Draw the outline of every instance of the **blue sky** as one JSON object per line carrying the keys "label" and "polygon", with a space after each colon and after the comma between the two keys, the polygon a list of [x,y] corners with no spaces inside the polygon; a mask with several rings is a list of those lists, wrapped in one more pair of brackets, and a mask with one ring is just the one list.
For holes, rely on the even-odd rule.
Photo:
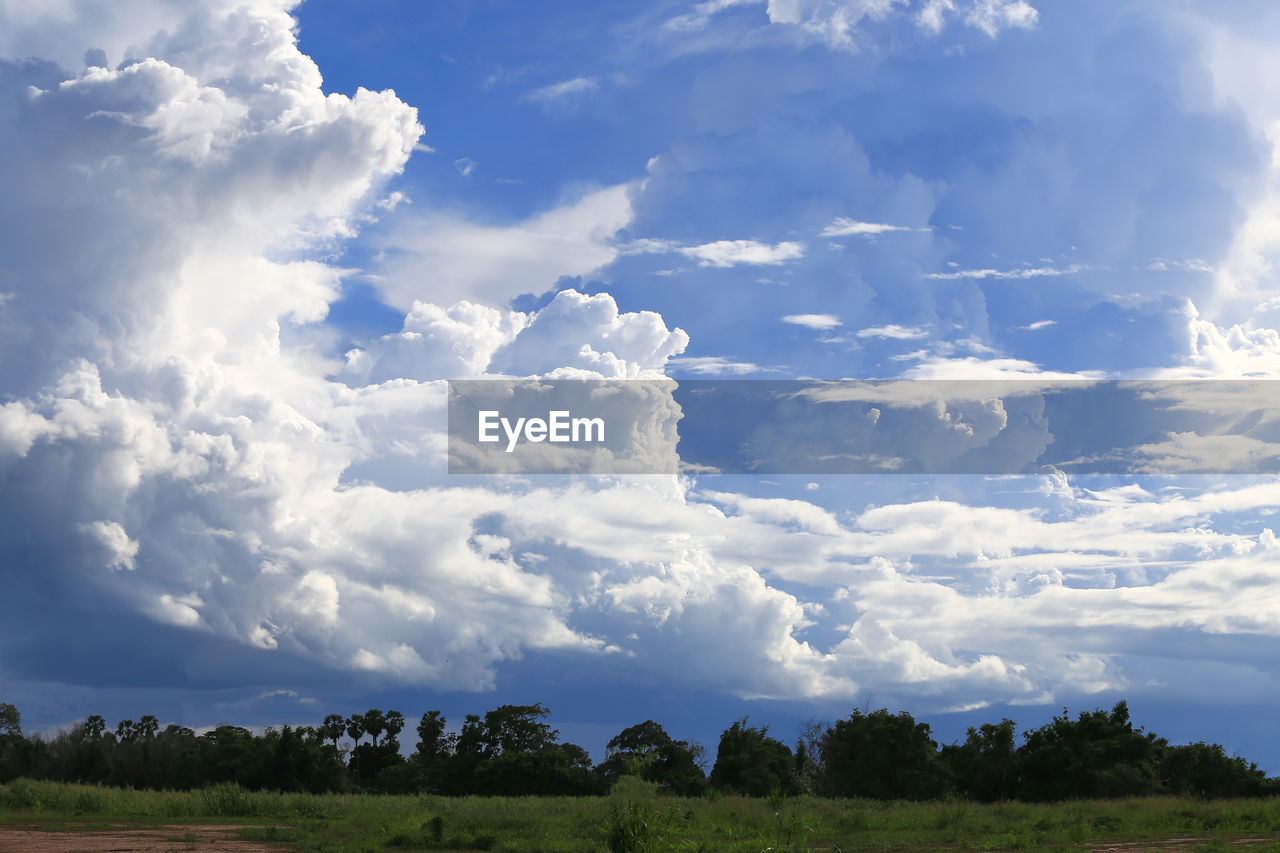
{"label": "blue sky", "polygon": [[[713,747],[720,730],[747,713],[789,739],[800,720],[838,717],[866,704],[911,710],[951,741],[968,725],[1009,715],[1027,724],[1129,697],[1136,720],[1175,740],[1218,740],[1280,774],[1271,735],[1280,631],[1274,477],[740,477],[451,479],[444,471],[444,380],[480,376],[640,378],[1274,378],[1279,374],[1280,102],[1272,91],[1280,14],[1268,3],[1018,0],[718,0],[700,3],[337,2],[128,0],[107,11],[88,0],[47,7],[0,2],[0,520],[0,698],[18,704],[30,729],[150,713],[188,725],[305,723],[374,706],[460,715],[512,702],[547,702],[564,734],[592,749],[646,716]],[[942,407],[937,421],[984,442],[975,413]]]}

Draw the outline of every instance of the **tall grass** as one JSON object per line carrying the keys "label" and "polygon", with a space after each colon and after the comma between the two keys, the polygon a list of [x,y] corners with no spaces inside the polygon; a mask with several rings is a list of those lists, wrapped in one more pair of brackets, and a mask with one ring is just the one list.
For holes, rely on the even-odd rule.
{"label": "tall grass", "polygon": [[1210,838],[1212,847],[1236,838],[1280,838],[1280,799],[1202,801],[1168,798],[1040,804],[1010,803],[987,805],[966,802],[896,803],[799,797],[686,799],[663,796],[653,786],[629,781],[607,798],[528,797],[512,798],[284,794],[245,791],[231,784],[186,792],[139,791],[19,780],[0,786],[0,824],[171,824],[211,822],[245,825],[244,836],[298,850],[355,853],[391,850],[486,850],[531,853],[759,853],[763,851],[982,850],[1089,849],[1109,842],[1192,837]]}

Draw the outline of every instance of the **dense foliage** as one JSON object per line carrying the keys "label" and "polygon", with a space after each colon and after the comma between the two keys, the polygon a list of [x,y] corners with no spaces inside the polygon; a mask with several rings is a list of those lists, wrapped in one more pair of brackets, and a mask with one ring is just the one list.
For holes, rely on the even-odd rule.
{"label": "dense foliage", "polygon": [[821,743],[822,768],[819,778],[821,792],[832,796],[919,800],[939,798],[949,792],[951,771],[940,757],[928,724],[918,723],[906,712],[892,715],[884,709],[867,714],[856,711],[847,719],[838,721],[826,731]]}
{"label": "dense foliage", "polygon": [[407,722],[399,711],[374,709],[347,717],[331,714],[316,726],[269,728],[260,733],[224,724],[201,733],[148,716],[119,721],[113,730],[97,714],[52,736],[24,736],[17,707],[0,702],[0,784],[19,777],[135,788],[186,790],[227,782],[252,790],[323,792],[428,793],[455,796],[602,795],[627,775],[683,797],[699,796],[710,790],[759,797],[800,793],[877,799],[928,800],[955,796],[987,802],[1010,800],[1048,801],[1164,794],[1215,798],[1280,794],[1280,780],[1269,780],[1257,766],[1205,742],[1178,746],[1132,725],[1126,703],[1118,702],[1111,711],[1095,710],[1071,719],[1066,712],[1018,740],[1012,720],[970,728],[964,742],[938,748],[929,726],[904,712],[858,711],[830,725],[811,723],[802,730],[794,751],[763,728],[739,719],[723,732],[708,779],[702,746],[673,738],[652,719],[629,727],[608,742],[606,760],[594,766],[585,748],[561,741],[543,705],[506,705],[465,719],[455,732],[440,711],[426,711],[417,724],[417,748],[407,756],[398,739]]}

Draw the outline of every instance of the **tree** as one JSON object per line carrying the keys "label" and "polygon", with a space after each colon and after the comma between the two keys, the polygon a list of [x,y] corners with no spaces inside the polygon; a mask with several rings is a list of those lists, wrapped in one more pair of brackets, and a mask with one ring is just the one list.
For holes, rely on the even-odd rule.
{"label": "tree", "polygon": [[[353,767],[356,774],[370,790],[383,791],[393,790],[403,792],[409,790],[410,778],[406,772],[387,773],[393,768],[398,768],[405,763],[399,752],[399,745],[395,738],[404,725],[403,715],[396,711],[383,712],[379,709],[370,709],[362,715],[364,729],[372,738],[372,745],[357,744],[353,751]],[[386,740],[379,744],[379,736],[387,734]]]}
{"label": "tree", "polygon": [[1161,767],[1163,786],[1168,793],[1212,798],[1258,796],[1268,793],[1266,775],[1253,763],[1247,762],[1243,757],[1228,757],[1220,744],[1209,745],[1202,742],[1192,744],[1170,747],[1165,754]]}
{"label": "tree", "polygon": [[643,777],[680,796],[691,797],[701,796],[706,790],[708,784],[706,776],[700,764],[704,750],[701,745],[681,740],[674,740],[661,746],[650,756]]}
{"label": "tree", "polygon": [[720,790],[734,791],[752,796],[763,797],[775,791],[790,792],[792,788],[792,775],[793,761],[790,749],[783,743],[767,735],[768,727],[748,727],[746,718],[736,722],[722,733],[710,779],[711,786]]}
{"label": "tree", "polygon": [[324,719],[320,728],[326,738],[333,741],[335,752],[338,748],[338,743],[341,737],[346,734],[347,722],[340,714],[329,714]]}
{"label": "tree", "polygon": [[487,712],[484,718],[482,739],[484,755],[490,757],[509,752],[528,752],[540,750],[554,744],[560,733],[542,720],[551,712],[538,703],[533,705],[504,705]]}
{"label": "tree", "polygon": [[821,755],[821,742],[826,728],[824,724],[815,719],[811,719],[800,727],[795,753],[795,767],[793,775],[793,783],[799,792],[809,794],[816,792],[818,785],[818,780],[822,770]]}
{"label": "tree", "polygon": [[378,738],[385,731],[386,725],[384,713],[378,709],[370,709],[363,716],[364,726],[365,732],[371,736],[375,747],[378,745]]}
{"label": "tree", "polygon": [[1043,727],[1027,733],[1019,754],[1023,777],[1021,797],[1034,800],[1057,800],[1079,798],[1104,798],[1147,795],[1158,791],[1161,767],[1168,741],[1133,727],[1126,702],[1119,701],[1109,714],[1102,710],[1081,713],[1076,721],[1069,720],[1066,710]]}
{"label": "tree", "polygon": [[396,710],[390,710],[385,714],[384,724],[388,743],[396,743],[398,746],[398,734],[403,730],[405,723],[405,719],[402,713]]}
{"label": "tree", "polygon": [[154,738],[159,728],[158,719],[153,715],[144,715],[133,727],[133,739],[146,741]]}
{"label": "tree", "polygon": [[466,714],[464,719],[463,725],[460,731],[455,751],[457,755],[478,755],[484,750],[485,742],[485,731],[483,722],[479,716],[474,714]]}
{"label": "tree", "polygon": [[964,744],[943,747],[942,757],[951,769],[956,786],[965,797],[986,802],[1002,801],[1016,796],[1019,779],[1019,758],[1015,744],[1016,723],[1005,717],[999,724],[984,724],[978,728],[970,727]]}
{"label": "tree", "polygon": [[606,747],[608,755],[596,770],[605,785],[611,784],[623,775],[634,774],[647,781],[654,782],[682,796],[697,796],[706,789],[706,777],[698,763],[702,750],[701,746],[672,739],[661,725],[651,720],[629,727],[610,740]]}
{"label": "tree", "polygon": [[128,743],[133,741],[135,736],[136,730],[134,721],[130,719],[124,719],[118,722],[116,733],[116,738],[119,743]]}
{"label": "tree", "polygon": [[105,732],[106,726],[105,719],[99,715],[95,714],[89,716],[86,721],[82,730],[82,736],[86,739],[96,741],[101,739]]}
{"label": "tree", "polygon": [[23,736],[20,723],[21,717],[17,707],[8,703],[0,703],[0,784],[25,774],[28,770],[30,762],[30,746]]}
{"label": "tree", "polygon": [[561,743],[548,745],[532,750],[511,750],[482,761],[476,767],[471,781],[473,793],[484,795],[511,796],[540,795],[586,795],[602,793],[593,772],[589,754],[579,745]]}
{"label": "tree", "polygon": [[416,755],[429,764],[444,754],[443,744],[444,734],[447,722],[441,711],[433,710],[423,714],[417,728],[419,739],[416,750]]}
{"label": "tree", "polygon": [[606,747],[609,754],[622,753],[632,757],[641,757],[672,741],[672,739],[661,725],[652,720],[647,721],[628,727],[609,741]]}
{"label": "tree", "polygon": [[364,716],[360,714],[354,714],[347,720],[346,727],[346,732],[353,739],[358,747],[359,739],[367,733]]}
{"label": "tree", "polygon": [[22,738],[23,734],[20,726],[21,716],[16,706],[8,703],[0,703],[0,738]]}
{"label": "tree", "polygon": [[906,711],[895,715],[881,709],[868,714],[855,710],[848,719],[838,721],[824,733],[821,744],[821,761],[820,790],[831,796],[888,799],[928,799],[943,796],[949,787],[947,769],[940,760],[928,724],[918,723]]}

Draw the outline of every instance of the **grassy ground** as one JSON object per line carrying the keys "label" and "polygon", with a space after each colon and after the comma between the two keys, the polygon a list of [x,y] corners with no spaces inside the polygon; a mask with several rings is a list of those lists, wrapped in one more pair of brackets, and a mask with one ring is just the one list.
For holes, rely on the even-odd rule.
{"label": "grassy ground", "polygon": [[[965,850],[1095,850],[1120,842],[1147,842],[1137,849],[1238,850],[1241,839],[1257,839],[1248,849],[1279,849],[1280,799],[1206,802],[1165,798],[1056,804],[889,803],[813,799],[757,800],[730,796],[693,800],[664,797],[638,781],[626,778],[609,798],[465,798],[249,793],[230,785],[190,792],[144,792],[19,780],[0,787],[0,826],[68,828],[215,823],[243,824],[243,838],[278,844],[284,849],[345,853],[393,850],[482,850],[557,853],[595,853],[599,851],[749,853],[766,851]],[[1200,838],[1169,848],[1167,839]]]}

